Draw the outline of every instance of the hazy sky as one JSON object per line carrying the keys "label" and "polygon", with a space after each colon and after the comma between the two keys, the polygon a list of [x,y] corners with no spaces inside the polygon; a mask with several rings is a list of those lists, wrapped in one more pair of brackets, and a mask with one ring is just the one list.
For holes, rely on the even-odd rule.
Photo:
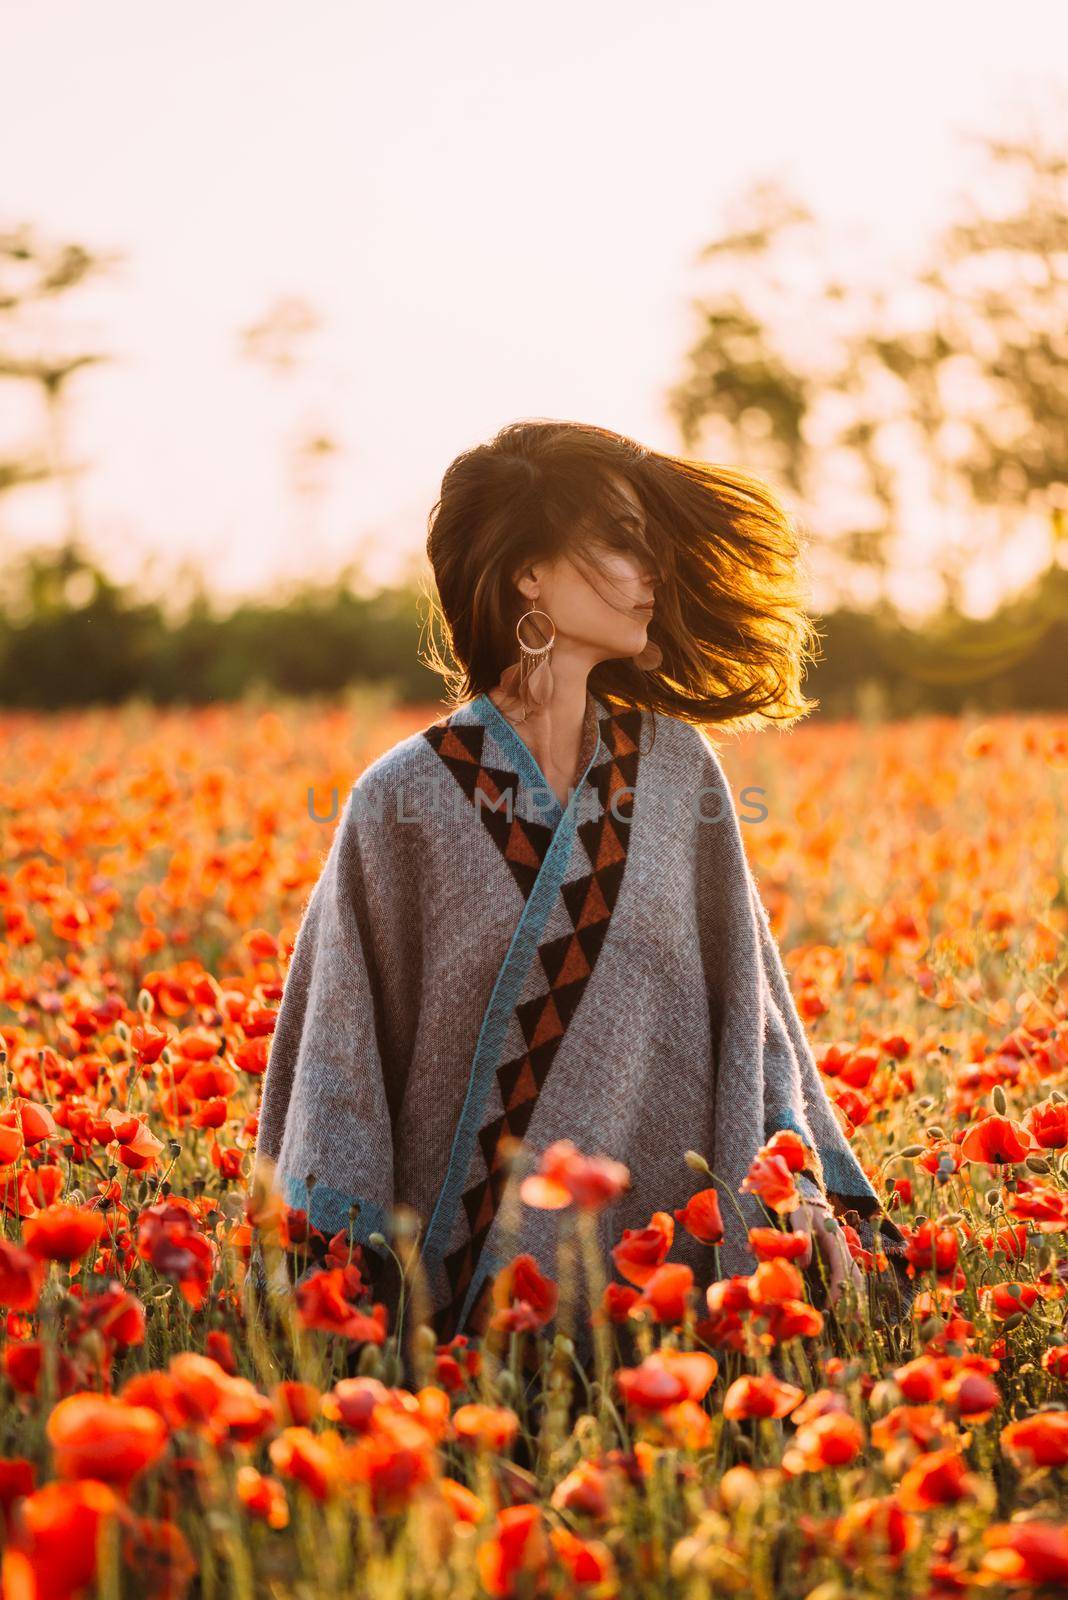
{"label": "hazy sky", "polygon": [[[75,348],[102,348],[117,359],[76,381],[75,453],[93,464],[82,489],[89,535],[120,575],[133,575],[151,550],[165,562],[190,554],[231,592],[371,546],[384,573],[389,552],[419,551],[442,471],[455,453],[518,416],[570,417],[614,427],[662,448],[680,448],[662,397],[679,373],[701,279],[694,252],[716,230],[723,203],[759,174],[786,179],[831,223],[864,226],[904,261],[943,215],[966,170],[959,129],[990,127],[1015,99],[1068,68],[1068,8],[1058,2],[900,1],[892,6],[748,0],[743,4],[624,0],[368,5],[352,0],[189,0],[177,9],[126,0],[4,0],[0,220],[126,256],[107,281],[56,311]],[[299,376],[272,377],[240,357],[238,333],[284,294],[306,297],[324,318]],[[304,426],[326,427],[341,443],[317,530],[298,520],[290,488],[290,443]],[[3,534],[20,542],[53,534],[58,510],[51,490],[7,496]],[[34,420],[7,385],[0,451],[29,437]]]}

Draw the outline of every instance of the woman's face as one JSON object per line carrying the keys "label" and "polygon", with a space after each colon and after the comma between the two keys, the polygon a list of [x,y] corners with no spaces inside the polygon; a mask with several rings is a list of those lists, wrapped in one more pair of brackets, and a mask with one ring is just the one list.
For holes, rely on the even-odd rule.
{"label": "woman's face", "polygon": [[[599,566],[588,571],[565,555],[535,564],[518,584],[530,604],[547,613],[555,625],[557,646],[569,645],[596,661],[636,655],[647,643],[647,629],[653,614],[656,581],[652,564],[629,551],[613,548],[608,542],[596,541]],[[625,479],[613,479],[625,504],[619,516],[632,518],[638,532],[645,529],[644,509]],[[534,618],[547,632],[551,632],[542,618]],[[539,642],[531,633],[528,643]],[[536,590],[536,599],[527,591]]]}

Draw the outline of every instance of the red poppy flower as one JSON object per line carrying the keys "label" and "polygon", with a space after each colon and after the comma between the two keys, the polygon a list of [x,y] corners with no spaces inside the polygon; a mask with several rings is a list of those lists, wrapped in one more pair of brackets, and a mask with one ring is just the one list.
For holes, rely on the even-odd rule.
{"label": "red poppy flower", "polygon": [[857,1458],[864,1446],[864,1436],[859,1422],[851,1415],[840,1413],[828,1413],[801,1427],[784,1453],[782,1460],[783,1469],[792,1476],[851,1464]]}
{"label": "red poppy flower", "polygon": [[0,1239],[0,1306],[17,1311],[31,1311],[36,1308],[45,1271],[43,1264],[35,1255],[13,1243]]}
{"label": "red poppy flower", "polygon": [[984,1531],[982,1537],[986,1550],[979,1568],[984,1581],[1015,1586],[1062,1588],[1068,1586],[1068,1525],[1037,1521],[995,1524]]}
{"label": "red poppy flower", "polygon": [[81,1593],[95,1583],[97,1576],[97,1554],[103,1529],[125,1513],[115,1493],[106,1483],[94,1479],[81,1482],[51,1482],[27,1497],[19,1505],[11,1541],[2,1559],[2,1592],[13,1600],[61,1600]]}
{"label": "red poppy flower", "polygon": [[1068,1146],[1068,1102],[1047,1100],[1029,1109],[1023,1119],[1023,1124],[1042,1149],[1062,1149]]}
{"label": "red poppy flower", "polygon": [[847,1508],[834,1522],[834,1542],[846,1561],[858,1566],[874,1558],[896,1570],[906,1554],[917,1546],[921,1537],[921,1529],[917,1519],[905,1510],[894,1495],[881,1498],[863,1498]]}
{"label": "red poppy flower", "polygon": [[541,1510],[536,1505],[509,1506],[498,1513],[495,1534],[478,1547],[476,1557],[481,1582],[487,1593],[496,1600],[508,1600],[521,1592],[530,1593],[538,1578],[546,1569],[550,1549],[544,1530]]}
{"label": "red poppy flower", "polygon": [[346,1448],[337,1433],[325,1431],[317,1434],[304,1427],[291,1427],[285,1429],[269,1446],[270,1460],[279,1474],[299,1484],[317,1501],[323,1502],[332,1497],[345,1479],[347,1467]]}
{"label": "red poppy flower", "polygon": [[687,1398],[690,1384],[686,1372],[661,1359],[663,1352],[656,1351],[644,1359],[637,1367],[617,1369],[614,1380],[628,1408],[640,1412],[661,1412]]}
{"label": "red poppy flower", "polygon": [[602,1464],[592,1458],[582,1458],[576,1465],[556,1486],[551,1495],[551,1503],[554,1509],[566,1511],[600,1521],[606,1520],[610,1513],[612,1504],[609,1489],[609,1476]]}
{"label": "red poppy flower", "polygon": [[26,1247],[37,1259],[70,1262],[83,1257],[107,1230],[107,1219],[101,1212],[57,1202],[26,1219],[23,1232]]}
{"label": "red poppy flower", "polygon": [[1007,1425],[1000,1431],[1001,1446],[1018,1462],[1029,1467],[1061,1467],[1068,1464],[1068,1410],[1040,1412]]}
{"label": "red poppy flower", "polygon": [[214,1275],[217,1247],[199,1231],[188,1204],[182,1205],[175,1196],[146,1208],[140,1215],[138,1223],[137,1254],[158,1272],[176,1281],[183,1296],[195,1309],[203,1303]]}
{"label": "red poppy flower", "polygon": [[550,1530],[549,1539],[557,1559],[566,1572],[570,1581],[577,1585],[598,1585],[601,1593],[608,1593],[615,1588],[615,1561],[604,1541],[583,1539],[566,1528],[561,1527]]}
{"label": "red poppy flower", "polygon": [[289,1521],[289,1511],[284,1487],[278,1479],[262,1474],[253,1467],[246,1465],[239,1468],[234,1481],[238,1499],[248,1514],[275,1530],[285,1528]]}
{"label": "red poppy flower", "polygon": [[934,1270],[940,1278],[953,1272],[958,1261],[959,1243],[956,1232],[949,1228],[939,1228],[934,1222],[926,1221],[910,1233],[907,1243],[906,1250],[908,1261],[920,1272]]}
{"label": "red poppy flower", "polygon": [[508,1331],[532,1331],[544,1326],[556,1312],[560,1291],[554,1281],[542,1275],[533,1256],[529,1254],[522,1254],[511,1261],[496,1275],[491,1296],[496,1309],[490,1321],[491,1327]]}
{"label": "red poppy flower", "polygon": [[617,1201],[630,1185],[630,1173],[624,1164],[606,1157],[589,1157],[580,1153],[571,1141],[564,1139],[550,1144],[542,1153],[536,1172],[525,1177],[520,1185],[520,1198],[534,1209],[561,1209],[573,1203],[581,1210],[597,1211]]}
{"label": "red poppy flower", "polygon": [[674,1217],[693,1237],[703,1244],[712,1245],[720,1243],[724,1237],[724,1228],[720,1210],[719,1196],[715,1188],[710,1187],[700,1191],[689,1198],[684,1208],[674,1210]]}
{"label": "red poppy flower", "polygon": [[952,1447],[921,1455],[906,1471],[896,1491],[900,1503],[905,1509],[920,1512],[937,1505],[953,1504],[966,1499],[975,1499],[981,1483],[976,1475],[969,1472],[961,1450]]}
{"label": "red poppy flower", "polygon": [[993,1166],[1022,1162],[1034,1146],[1029,1130],[1006,1117],[991,1115],[973,1125],[967,1132],[960,1145],[961,1153],[966,1160]]}
{"label": "red poppy flower", "polygon": [[663,1264],[674,1237],[674,1219],[669,1213],[658,1211],[653,1214],[649,1225],[641,1229],[624,1229],[621,1241],[611,1250],[612,1258],[620,1275],[640,1288],[644,1286],[657,1268]]}
{"label": "red poppy flower", "polygon": [[599,1322],[603,1319],[616,1324],[625,1324],[631,1308],[639,1298],[639,1290],[631,1285],[623,1285],[613,1282],[608,1282],[603,1293],[600,1307],[594,1320]]}
{"label": "red poppy flower", "polygon": [[346,1298],[351,1289],[346,1279],[346,1268],[315,1272],[296,1287],[296,1293],[299,1317],[303,1326],[337,1334],[347,1338],[381,1344],[386,1338],[386,1311],[384,1305],[376,1304],[370,1314],[362,1312]]}

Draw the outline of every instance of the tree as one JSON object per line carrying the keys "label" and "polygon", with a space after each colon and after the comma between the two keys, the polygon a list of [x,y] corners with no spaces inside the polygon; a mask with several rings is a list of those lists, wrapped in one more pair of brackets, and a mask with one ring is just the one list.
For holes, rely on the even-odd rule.
{"label": "tree", "polygon": [[35,386],[44,402],[45,438],[40,448],[23,457],[0,461],[0,495],[29,484],[55,480],[62,486],[66,504],[66,538],[77,542],[81,529],[77,485],[78,474],[85,468],[69,459],[67,431],[68,402],[72,379],[85,369],[110,358],[101,352],[72,352],[44,314],[50,304],[122,258],[93,254],[78,243],[55,243],[38,238],[28,226],[0,234],[0,379]]}

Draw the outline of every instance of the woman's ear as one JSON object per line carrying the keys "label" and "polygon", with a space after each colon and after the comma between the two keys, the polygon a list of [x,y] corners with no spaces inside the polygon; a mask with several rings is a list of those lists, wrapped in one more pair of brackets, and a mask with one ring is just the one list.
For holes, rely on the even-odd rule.
{"label": "woman's ear", "polygon": [[536,564],[529,564],[517,569],[513,574],[513,582],[520,595],[531,605],[536,605],[540,588],[540,577]]}

